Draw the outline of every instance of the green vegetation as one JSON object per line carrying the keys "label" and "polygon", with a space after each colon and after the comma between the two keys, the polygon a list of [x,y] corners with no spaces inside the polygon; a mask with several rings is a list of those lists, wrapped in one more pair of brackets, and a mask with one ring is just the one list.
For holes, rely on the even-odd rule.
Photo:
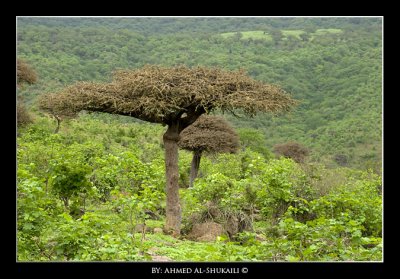
{"label": "green vegetation", "polygon": [[[22,97],[34,121],[18,128],[17,151],[17,261],[156,261],[163,257],[173,261],[382,261],[382,36],[382,20],[378,18],[18,18],[17,43],[18,57],[35,69],[38,78],[35,84],[18,88],[18,98]],[[240,140],[239,152],[232,154],[203,154],[200,167],[192,188],[187,188],[193,153],[180,149],[178,167],[182,215],[181,237],[175,238],[163,232],[166,213],[166,180],[163,137],[167,127],[143,122],[130,117],[83,112],[75,119],[63,119],[57,134],[58,121],[39,112],[36,98],[44,93],[53,93],[79,81],[110,81],[111,72],[118,69],[138,69],[146,64],[218,67],[228,70],[244,69],[255,80],[279,85],[301,103],[293,112],[277,117],[262,114],[248,119],[241,110],[223,114],[236,130]],[[292,159],[274,156],[272,149],[290,142],[298,143],[304,155],[298,163]],[[194,232],[197,226],[204,223],[217,224],[224,230],[213,237],[198,237]]]}
{"label": "green vegetation", "polygon": [[[104,119],[103,115],[83,114],[79,119],[66,121],[58,134],[53,134],[54,120],[38,115],[35,123],[22,130],[18,142],[18,261],[149,261],[162,255],[174,261],[380,261],[382,257],[382,215],[381,178],[371,172],[356,171],[345,168],[329,170],[321,165],[300,165],[289,159],[268,159],[246,147],[237,154],[227,154],[203,156],[198,177],[193,188],[181,189],[184,234],[178,239],[153,230],[163,226],[165,213],[165,171],[162,157],[161,136],[165,128],[156,125],[136,123],[125,123],[116,117]],[[192,241],[187,234],[197,221],[209,220],[212,209],[220,213],[213,219],[227,227],[228,232],[209,242]],[[188,184],[187,172],[193,155],[187,151],[180,151],[179,173]],[[248,223],[247,230],[236,230],[229,224],[236,218]],[[144,224],[148,227],[144,232],[137,227]],[[65,204],[65,197],[69,197],[69,203]]]}
{"label": "green vegetation", "polygon": [[[381,172],[382,122],[381,74],[382,70],[381,31],[380,21],[374,18],[356,19],[335,18],[327,19],[314,18],[280,19],[167,19],[71,19],[21,18],[18,22],[18,55],[38,71],[39,83],[22,89],[19,93],[28,104],[33,104],[35,97],[44,92],[52,92],[80,80],[107,80],[113,70],[120,68],[138,68],[146,64],[158,64],[169,66],[180,64],[191,66],[217,66],[232,70],[243,67],[254,78],[265,82],[279,84],[302,103],[291,115],[277,118],[261,115],[253,119],[236,119],[230,115],[226,115],[236,128],[249,127],[257,129],[264,133],[266,140],[266,147],[270,149],[275,145],[290,141],[300,142],[311,150],[310,159],[333,167],[338,166],[337,156],[347,157],[346,166],[362,169],[373,168],[376,172]],[[245,34],[261,34],[262,29],[268,33],[282,31],[282,38],[277,41],[243,38]],[[234,36],[225,38],[219,34],[242,32],[242,37]],[[290,32],[298,35],[311,34],[307,37],[285,36]]]}

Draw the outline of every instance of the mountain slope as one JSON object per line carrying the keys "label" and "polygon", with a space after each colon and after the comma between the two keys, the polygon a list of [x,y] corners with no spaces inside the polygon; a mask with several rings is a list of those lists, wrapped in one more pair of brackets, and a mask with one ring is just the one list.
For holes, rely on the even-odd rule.
{"label": "mountain slope", "polygon": [[[20,92],[32,104],[35,97],[43,92],[55,90],[79,80],[106,80],[115,68],[135,68],[147,64],[173,65],[177,64],[217,66],[229,69],[245,68],[254,78],[267,82],[279,84],[301,102],[300,106],[289,115],[275,118],[263,114],[253,119],[227,117],[237,127],[253,127],[265,133],[267,147],[271,148],[276,144],[292,140],[298,141],[312,150],[312,159],[333,166],[338,164],[361,168],[372,167],[379,170],[381,161],[382,103],[382,89],[381,18],[332,18],[328,19],[314,18],[290,18],[280,19],[256,18],[229,18],[175,19],[171,18],[143,19],[132,18],[116,19],[93,19],[19,18],[18,23],[18,57],[26,59],[39,73],[39,83]],[[232,36],[225,36],[226,32],[233,32]]]}

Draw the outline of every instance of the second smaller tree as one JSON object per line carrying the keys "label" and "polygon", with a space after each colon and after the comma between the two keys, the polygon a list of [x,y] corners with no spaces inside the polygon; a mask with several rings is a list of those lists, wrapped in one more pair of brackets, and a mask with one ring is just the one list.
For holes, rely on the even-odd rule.
{"label": "second smaller tree", "polygon": [[277,155],[284,156],[284,157],[293,159],[295,162],[300,163],[304,163],[304,162],[306,158],[309,154],[309,149],[304,146],[296,142],[291,141],[283,144],[278,144],[274,146],[274,150]]}
{"label": "second smaller tree", "polygon": [[189,126],[180,133],[180,139],[178,143],[179,147],[186,150],[193,151],[193,157],[191,165],[189,187],[192,187],[194,181],[197,176],[200,164],[201,157],[203,152],[214,153],[235,153],[239,147],[239,138],[237,134],[227,121],[224,118],[216,116],[202,115],[191,125]]}

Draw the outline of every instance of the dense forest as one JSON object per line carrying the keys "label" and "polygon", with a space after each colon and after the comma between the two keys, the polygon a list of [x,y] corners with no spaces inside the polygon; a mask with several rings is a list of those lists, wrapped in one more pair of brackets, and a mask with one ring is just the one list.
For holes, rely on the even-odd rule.
{"label": "dense forest", "polygon": [[[266,146],[272,150],[273,145],[295,140],[310,148],[312,160],[331,166],[341,165],[363,169],[372,168],[379,171],[381,165],[382,101],[381,88],[382,81],[381,26],[379,20],[358,18],[348,19],[307,19],[303,18],[287,19],[212,19],[72,19],[21,18],[18,22],[18,57],[24,58],[36,68],[40,77],[40,83],[21,92],[27,101],[44,91],[54,90],[78,80],[105,80],[116,68],[135,68],[148,64],[172,65],[183,64],[190,66],[200,65],[215,66],[231,69],[243,68],[254,78],[267,82],[278,84],[302,102],[298,109],[290,115],[278,118],[262,115],[254,119],[239,119],[226,115],[236,127],[252,127],[264,132]],[[242,33],[228,32],[248,30]]]}
{"label": "dense forest", "polygon": [[[36,71],[35,83],[17,87],[19,104],[25,104],[29,120],[18,124],[17,152],[18,168],[17,179],[18,261],[100,261],[104,260],[133,261],[369,261],[382,261],[382,18],[35,18],[23,17],[17,19],[17,55]],[[239,109],[233,114],[218,110],[212,113],[221,115],[233,125],[239,137],[239,150],[233,154],[203,154],[194,187],[189,187],[192,152],[179,150],[179,180],[182,211],[182,235],[177,238],[163,232],[166,208],[163,126],[144,122],[131,117],[82,112],[77,118],[59,121],[38,108],[37,99],[43,94],[60,90],[79,81],[109,82],[111,73],[119,69],[137,69],[147,64],[171,67],[176,65],[216,67],[228,70],[244,69],[255,80],[280,86],[300,103],[290,112],[282,115],[258,114],[252,118]]]}

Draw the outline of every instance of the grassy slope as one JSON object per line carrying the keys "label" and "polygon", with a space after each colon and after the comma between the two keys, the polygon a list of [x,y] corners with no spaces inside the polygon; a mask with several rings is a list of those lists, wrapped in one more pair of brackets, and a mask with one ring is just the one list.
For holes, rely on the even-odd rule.
{"label": "grassy slope", "polygon": [[[264,31],[257,30],[254,30],[250,31],[239,31],[242,35],[241,39],[262,39],[270,41],[272,41],[272,37],[268,33],[264,33]],[[310,34],[310,35],[312,39],[321,35],[332,34],[339,34],[343,32],[341,29],[337,29],[330,28],[326,29],[318,29],[313,33]],[[299,30],[281,30],[283,37],[286,38],[290,36],[295,37],[295,38],[301,40],[300,35],[306,32],[303,30],[297,29]],[[239,32],[226,32],[220,34],[223,38],[227,38],[232,37]]]}
{"label": "grassy slope", "polygon": [[[261,39],[269,41],[272,41],[272,37],[267,33],[264,33],[264,31],[243,31],[239,33],[242,35],[241,39]],[[239,32],[228,32],[224,33],[219,34],[224,38],[226,39],[227,38],[235,36]]]}

